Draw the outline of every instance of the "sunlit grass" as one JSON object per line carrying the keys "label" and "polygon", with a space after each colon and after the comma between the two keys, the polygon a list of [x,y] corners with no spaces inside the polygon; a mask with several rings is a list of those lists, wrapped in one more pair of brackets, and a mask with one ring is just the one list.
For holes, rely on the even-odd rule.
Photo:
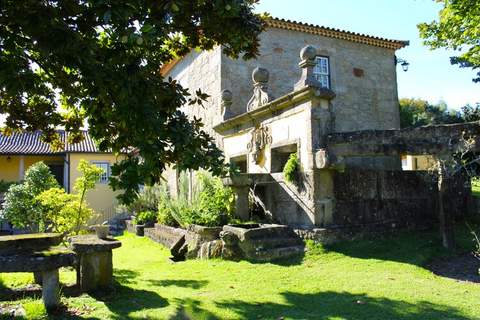
{"label": "sunlit grass", "polygon": [[[170,261],[168,251],[149,239],[126,235],[119,238],[124,243],[122,247],[114,251],[114,266],[117,283],[112,290],[99,294],[76,297],[63,297],[62,300],[69,308],[82,311],[75,319],[277,319],[372,319],[471,319],[480,318],[480,285],[462,282],[436,276],[422,266],[433,257],[447,254],[441,249],[436,233],[419,232],[402,234],[382,239],[341,243],[334,246],[324,247],[309,243],[310,252],[302,260],[294,259],[277,263],[251,263],[246,261],[236,262],[217,260],[196,260],[174,263]],[[45,314],[38,299],[27,298],[7,303],[23,304],[29,319],[42,318]],[[1,274],[4,287],[22,286],[34,279],[28,274]],[[465,247],[472,244],[468,232],[462,229],[459,240]],[[61,277],[63,282],[74,282],[74,272],[62,270]],[[56,318],[66,319],[66,314]]]}

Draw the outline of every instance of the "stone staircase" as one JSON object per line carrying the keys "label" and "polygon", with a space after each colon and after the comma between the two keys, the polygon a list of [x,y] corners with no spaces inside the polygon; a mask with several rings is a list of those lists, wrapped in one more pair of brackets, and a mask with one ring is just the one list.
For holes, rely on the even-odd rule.
{"label": "stone staircase", "polygon": [[303,254],[305,250],[304,242],[292,229],[284,225],[262,224],[260,225],[242,225],[224,226],[223,239],[229,233],[238,239],[237,242],[238,248],[242,251],[244,258],[256,261],[268,261]]}

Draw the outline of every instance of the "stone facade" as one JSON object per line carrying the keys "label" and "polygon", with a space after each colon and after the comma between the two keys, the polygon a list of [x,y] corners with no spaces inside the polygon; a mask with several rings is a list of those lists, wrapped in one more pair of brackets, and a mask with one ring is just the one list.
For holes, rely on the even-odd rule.
{"label": "stone facade", "polygon": [[[260,56],[255,60],[246,61],[240,60],[234,60],[222,55],[221,60],[221,87],[232,91],[233,97],[232,109],[236,115],[245,112],[245,107],[252,92],[252,85],[251,74],[255,67],[260,66],[270,71],[269,89],[274,97],[280,97],[292,91],[295,83],[300,77],[301,70],[298,66],[300,50],[307,45],[312,45],[317,48],[317,54],[330,57],[330,88],[337,94],[336,98],[332,103],[332,107],[335,114],[335,126],[334,130],[339,132],[369,129],[399,129],[398,99],[396,77],[396,67],[394,61],[395,54],[394,50],[388,49],[296,31],[270,28],[261,35]],[[354,68],[363,70],[363,75],[359,77],[354,75]]]}
{"label": "stone facade", "polygon": [[[201,118],[228,160],[238,165],[245,174],[231,177],[223,182],[234,187],[237,194],[237,216],[249,221],[249,198],[259,204],[272,221],[300,228],[379,225],[387,223],[393,227],[402,223],[406,226],[434,219],[435,203],[435,182],[425,183],[414,173],[401,172],[401,151],[438,151],[443,149],[438,142],[449,137],[448,132],[461,132],[454,128],[428,129],[412,132],[399,129],[399,114],[396,78],[395,50],[403,47],[405,43],[390,45],[392,41],[326,29],[313,33],[314,28],[295,28],[300,25],[290,23],[288,28],[270,27],[261,36],[261,46],[259,59],[249,61],[233,60],[223,55],[219,47],[207,53],[193,51],[170,68],[166,75],[177,79],[192,91],[198,88],[212,95],[206,107],[188,107],[187,113]],[[319,81],[314,75],[317,56],[329,57],[329,88]],[[298,173],[294,182],[286,182],[282,172],[288,157],[295,152],[298,158]],[[421,133],[429,133],[428,138],[415,140],[414,137],[424,137]]]}
{"label": "stone facade", "polygon": [[[234,116],[245,112],[249,100],[252,95],[253,83],[251,77],[252,71],[259,66],[268,70],[270,74],[269,86],[272,96],[277,98],[291,92],[295,83],[300,77],[299,52],[305,45],[310,44],[317,48],[317,54],[330,57],[330,74],[331,89],[338,95],[332,105],[335,116],[335,131],[339,132],[370,129],[399,129],[398,99],[396,77],[395,50],[296,31],[268,28],[261,36],[260,56],[254,60],[245,61],[241,59],[234,60],[222,54],[219,47],[209,52],[192,51],[177,63],[166,75],[178,80],[183,85],[193,90],[200,88],[211,96],[206,108],[190,107],[189,114],[201,116],[208,129],[220,121],[220,94],[223,89],[232,91],[233,100],[231,108]],[[361,76],[355,75],[354,69],[362,70]]]}

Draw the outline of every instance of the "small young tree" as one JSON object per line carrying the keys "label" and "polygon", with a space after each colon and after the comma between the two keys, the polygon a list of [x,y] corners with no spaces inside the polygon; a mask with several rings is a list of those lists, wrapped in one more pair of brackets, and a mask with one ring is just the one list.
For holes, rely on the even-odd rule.
{"label": "small young tree", "polygon": [[82,159],[78,165],[77,169],[82,175],[76,179],[74,186],[75,192],[80,196],[78,204],[78,208],[77,212],[76,219],[75,233],[78,233],[82,224],[83,208],[87,191],[95,188],[95,184],[99,179],[104,170]]}
{"label": "small young tree", "polygon": [[48,224],[48,219],[45,215],[36,197],[42,192],[51,188],[60,187],[47,166],[42,162],[38,162],[30,167],[26,172],[24,182],[10,187],[5,196],[4,208],[1,212],[2,218],[6,219],[16,227],[29,229],[34,232],[42,232],[46,231]]}

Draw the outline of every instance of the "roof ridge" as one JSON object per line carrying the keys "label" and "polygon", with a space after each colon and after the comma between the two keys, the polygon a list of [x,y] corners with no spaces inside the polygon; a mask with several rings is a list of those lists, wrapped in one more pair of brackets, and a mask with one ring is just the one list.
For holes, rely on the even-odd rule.
{"label": "roof ridge", "polygon": [[[272,17],[267,19],[267,26],[272,27],[305,32],[316,34],[324,36],[346,40],[382,47],[396,50],[409,45],[409,41],[403,40],[396,40],[349,31],[331,27],[324,26],[287,19]],[[342,37],[341,35],[345,35],[347,37]]]}

